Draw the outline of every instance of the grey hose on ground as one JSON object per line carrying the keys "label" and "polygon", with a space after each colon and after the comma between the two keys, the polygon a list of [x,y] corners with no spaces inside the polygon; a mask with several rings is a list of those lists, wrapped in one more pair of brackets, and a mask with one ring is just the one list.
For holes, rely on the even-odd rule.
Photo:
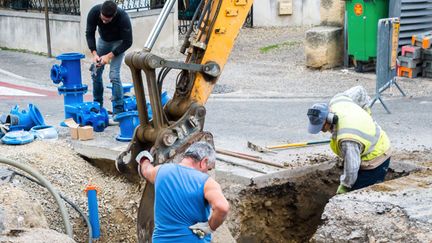
{"label": "grey hose on ground", "polygon": [[0,157],[0,163],[9,165],[20,169],[28,173],[37,179],[53,196],[55,200],[59,207],[60,212],[63,219],[64,224],[66,233],[69,237],[73,239],[73,234],[72,227],[69,220],[69,216],[65,206],[60,197],[58,193],[51,183],[42,176],[41,174],[31,167],[25,164],[13,161],[9,159],[2,157]]}
{"label": "grey hose on ground", "polygon": [[[82,210],[74,203],[71,200],[60,193],[59,192],[60,197],[66,202],[74,209],[79,213],[84,220],[87,226],[88,230],[88,235],[89,235],[88,239],[88,243],[92,243],[92,227],[88,218]],[[33,178],[20,173],[15,171],[13,171],[14,174],[20,176],[21,176],[43,187],[44,187],[40,182]]]}

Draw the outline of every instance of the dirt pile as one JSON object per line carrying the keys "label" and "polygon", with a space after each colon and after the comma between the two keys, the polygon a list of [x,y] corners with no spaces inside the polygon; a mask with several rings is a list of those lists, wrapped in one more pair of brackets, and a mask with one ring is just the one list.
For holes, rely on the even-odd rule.
{"label": "dirt pile", "polygon": [[427,242],[432,242],[432,211],[430,207],[432,203],[432,154],[429,148],[420,150],[400,150],[393,153],[390,171],[387,181],[364,189],[333,197],[326,206],[322,216],[323,222],[312,238],[313,242]]}
{"label": "dirt pile", "polygon": [[320,226],[313,238],[313,242],[425,242],[432,242],[432,211],[430,207],[432,203],[432,172],[429,170],[425,172],[417,172],[405,177],[378,184],[365,189],[332,198],[326,207],[323,216],[324,224]]}
{"label": "dirt pile", "polygon": [[[53,142],[36,141],[27,145],[17,146],[0,145],[3,157],[20,162],[28,164],[39,171],[47,179],[63,194],[70,199],[85,212],[87,212],[87,199],[84,189],[90,180],[101,189],[98,193],[99,213],[101,228],[101,242],[136,242],[136,230],[135,226],[138,204],[141,194],[139,185],[131,183],[120,177],[113,174],[105,174],[76,154],[65,141],[60,140]],[[57,207],[51,195],[43,188],[22,177],[15,176],[12,182],[14,186],[27,192],[30,198],[38,200],[42,206],[44,214],[48,222],[49,227],[59,232],[64,232],[62,220]],[[87,229],[78,213],[68,206],[68,210],[74,230],[74,239],[78,242],[85,242],[88,236]]]}

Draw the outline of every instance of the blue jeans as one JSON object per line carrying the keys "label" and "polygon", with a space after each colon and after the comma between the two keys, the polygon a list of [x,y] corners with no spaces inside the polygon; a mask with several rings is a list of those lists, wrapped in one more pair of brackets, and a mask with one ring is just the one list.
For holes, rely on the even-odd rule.
{"label": "blue jeans", "polygon": [[352,187],[351,190],[355,190],[359,189],[378,183],[383,182],[388,170],[390,161],[390,158],[389,158],[379,166],[377,168],[370,170],[359,170],[358,175],[358,177],[355,183]]}
{"label": "blue jeans", "polygon": [[[123,59],[126,53],[122,53],[112,59],[110,65],[109,78],[112,85],[112,98],[111,98],[113,109],[113,114],[120,113],[124,111],[123,90],[121,81],[120,76],[120,70]],[[103,92],[104,88],[102,76],[105,66],[105,64],[96,70],[96,75],[92,75],[93,85],[93,93],[94,101],[100,103],[103,108]],[[99,38],[97,42],[97,55],[101,56],[105,55],[114,50],[118,46],[123,42],[120,41],[107,42]]]}

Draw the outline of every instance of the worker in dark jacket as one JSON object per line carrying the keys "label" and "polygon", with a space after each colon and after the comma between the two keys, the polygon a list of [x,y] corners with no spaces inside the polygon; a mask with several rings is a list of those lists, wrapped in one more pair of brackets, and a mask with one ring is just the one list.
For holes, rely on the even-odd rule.
{"label": "worker in dark jacket", "polygon": [[[120,76],[120,70],[126,50],[132,45],[132,31],[130,19],[128,15],[124,10],[117,8],[117,4],[112,1],[105,1],[104,3],[94,6],[90,11],[87,18],[86,38],[88,46],[93,56],[92,74],[93,86],[93,91],[94,101],[99,102],[103,108],[103,89],[104,89],[102,77],[103,71],[106,64],[110,64],[109,78],[112,84],[112,94],[113,114],[117,114],[124,111],[123,104],[123,91]],[[95,34],[97,28],[100,37],[96,44]]]}

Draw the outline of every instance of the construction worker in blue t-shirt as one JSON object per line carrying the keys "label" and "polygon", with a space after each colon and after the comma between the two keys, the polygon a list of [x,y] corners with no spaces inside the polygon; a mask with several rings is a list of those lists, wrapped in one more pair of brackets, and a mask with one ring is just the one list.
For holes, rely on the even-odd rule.
{"label": "construction worker in blue t-shirt", "polygon": [[138,169],[140,174],[147,179],[147,181],[155,184],[155,210],[154,214],[155,226],[153,234],[153,242],[186,242],[190,243],[195,242],[211,242],[211,233],[215,230],[224,222],[229,210],[229,205],[222,192],[220,185],[206,173],[215,167],[216,156],[213,147],[209,144],[205,142],[196,142],[187,149],[182,160],[179,164],[172,163],[155,166],[152,165],[153,158],[148,151],[143,151],[135,158],[139,165]]}

